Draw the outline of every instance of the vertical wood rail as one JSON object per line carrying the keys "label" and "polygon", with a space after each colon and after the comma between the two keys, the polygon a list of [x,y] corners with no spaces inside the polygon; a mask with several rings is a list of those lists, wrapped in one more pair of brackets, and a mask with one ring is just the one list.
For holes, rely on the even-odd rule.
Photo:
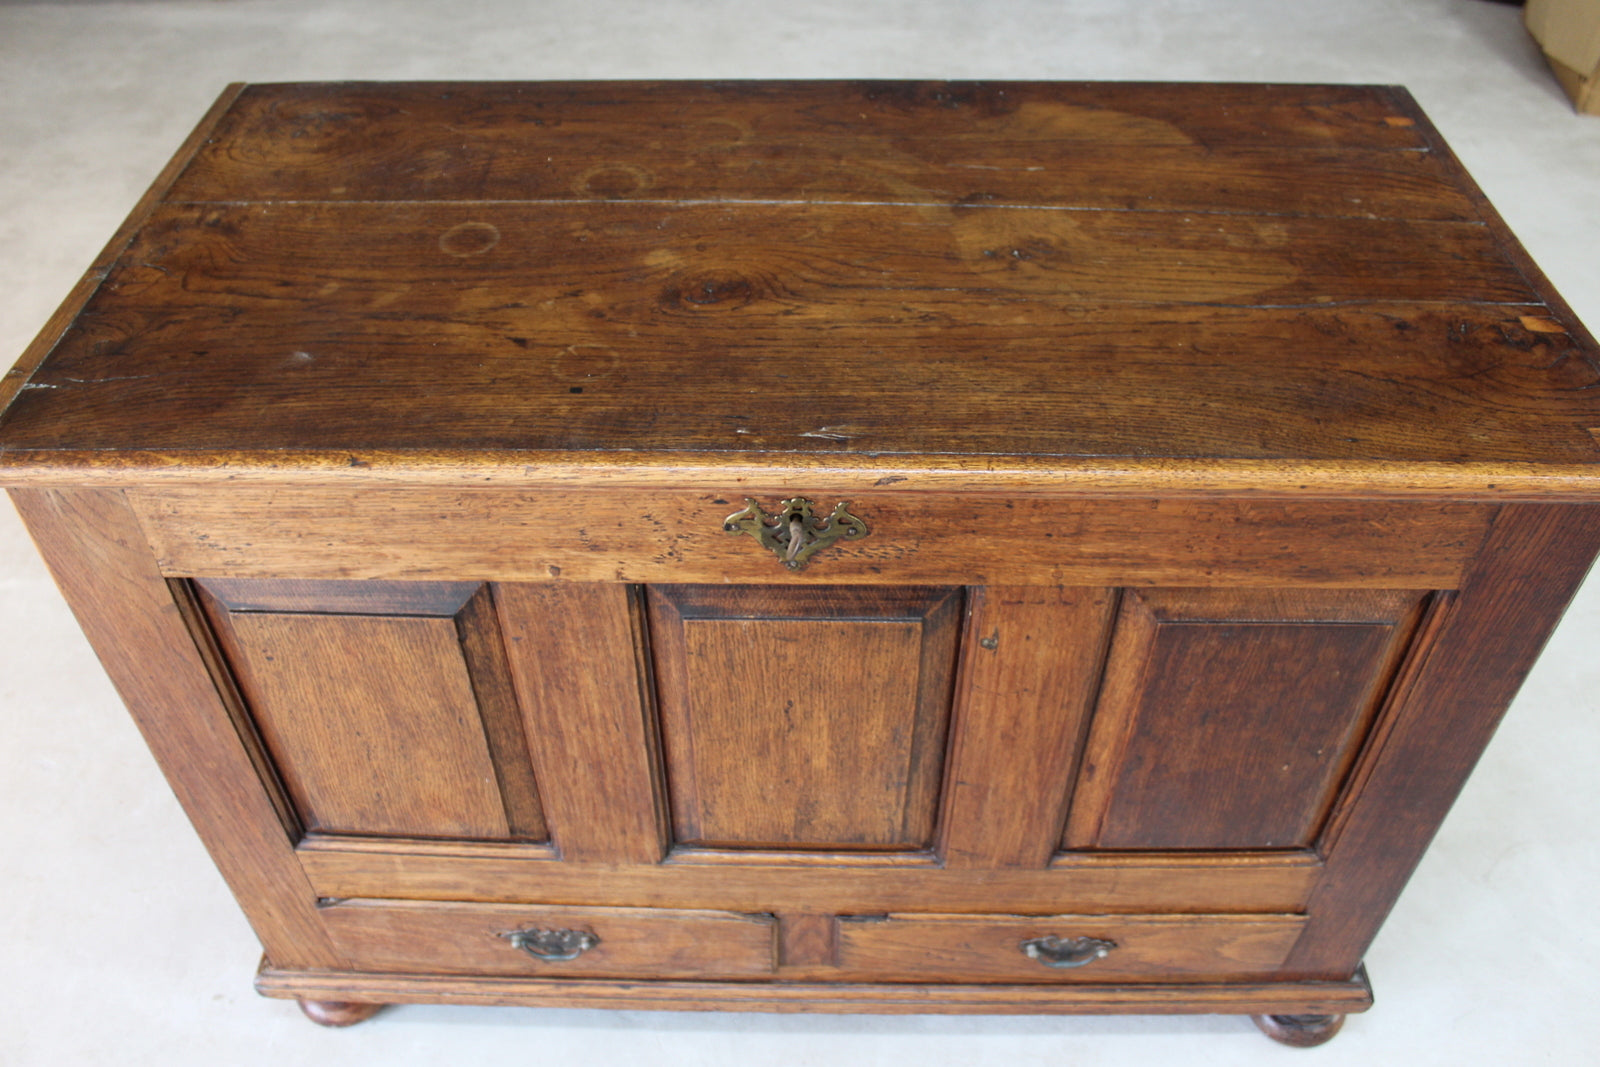
{"label": "vertical wood rail", "polygon": [[974,589],[962,660],[939,849],[947,867],[1045,867],[1058,846],[1074,772],[1093,702],[1117,596],[1114,589],[1000,586]]}
{"label": "vertical wood rail", "polygon": [[667,848],[665,808],[642,622],[633,588],[617,583],[497,584],[494,592],[512,676],[525,719],[525,731],[551,837],[564,859],[614,863],[657,863]]}

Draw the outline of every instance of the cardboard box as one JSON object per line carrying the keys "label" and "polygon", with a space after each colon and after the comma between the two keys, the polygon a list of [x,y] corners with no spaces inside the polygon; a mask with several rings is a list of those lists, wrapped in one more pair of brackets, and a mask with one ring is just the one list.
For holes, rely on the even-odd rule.
{"label": "cardboard box", "polygon": [[1524,21],[1530,33],[1540,45],[1560,84],[1572,99],[1579,113],[1600,114],[1600,0],[1527,0]]}

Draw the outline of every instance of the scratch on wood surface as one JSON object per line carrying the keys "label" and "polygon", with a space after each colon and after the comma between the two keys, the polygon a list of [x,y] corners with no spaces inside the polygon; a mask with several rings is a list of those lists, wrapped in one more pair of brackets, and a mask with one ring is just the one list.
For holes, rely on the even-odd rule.
{"label": "scratch on wood surface", "polygon": [[825,426],[813,431],[802,432],[799,436],[841,441],[850,439],[852,435],[843,431],[843,428]]}
{"label": "scratch on wood surface", "polygon": [[1566,331],[1562,324],[1552,319],[1534,316],[1520,316],[1519,321],[1524,328],[1532,332],[1547,333],[1565,333]]}

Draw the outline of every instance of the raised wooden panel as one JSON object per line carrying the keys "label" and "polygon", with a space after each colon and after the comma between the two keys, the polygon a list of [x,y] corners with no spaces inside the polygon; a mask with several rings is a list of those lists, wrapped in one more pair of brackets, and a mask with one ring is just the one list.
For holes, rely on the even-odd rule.
{"label": "raised wooden panel", "polygon": [[1068,849],[1302,849],[1312,843],[1357,753],[1420,610],[1424,594],[1407,591],[1281,591],[1150,590],[1126,593],[1063,842]]}
{"label": "raised wooden panel", "polygon": [[197,581],[215,632],[274,766],[307,829],[326,833],[539,840],[545,836],[542,814],[486,588],[470,583],[393,583]]}
{"label": "raised wooden panel", "polygon": [[942,768],[961,600],[961,590],[913,587],[883,589],[663,586],[650,589],[651,626],[675,841],[689,845],[787,849],[921,849],[931,844]]}

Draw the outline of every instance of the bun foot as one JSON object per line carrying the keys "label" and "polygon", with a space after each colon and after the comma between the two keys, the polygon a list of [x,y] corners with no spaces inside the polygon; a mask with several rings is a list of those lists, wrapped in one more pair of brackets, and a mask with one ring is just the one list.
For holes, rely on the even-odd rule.
{"label": "bun foot", "polygon": [[1332,1039],[1342,1028],[1346,1016],[1342,1014],[1327,1015],[1252,1015],[1252,1020],[1259,1029],[1270,1038],[1287,1046],[1303,1048],[1321,1045]]}
{"label": "bun foot", "polygon": [[297,1002],[304,1014],[316,1024],[327,1027],[346,1027],[365,1021],[382,1009],[383,1005],[379,1004],[312,1000],[302,999]]}

